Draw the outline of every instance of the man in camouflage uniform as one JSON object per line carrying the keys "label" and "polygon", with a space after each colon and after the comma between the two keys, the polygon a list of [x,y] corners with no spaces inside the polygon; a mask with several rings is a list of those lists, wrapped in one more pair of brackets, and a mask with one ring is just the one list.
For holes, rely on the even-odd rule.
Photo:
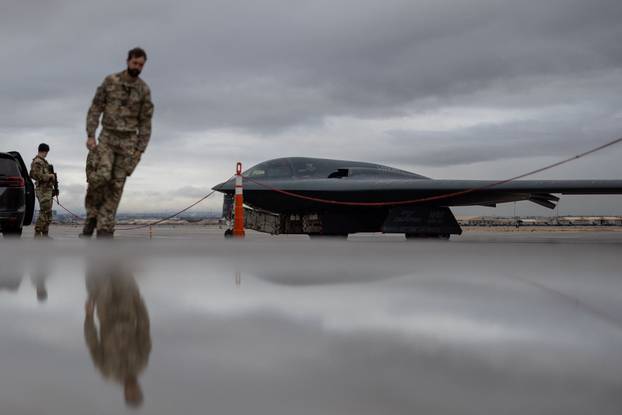
{"label": "man in camouflage uniform", "polygon": [[[97,165],[88,186],[101,197],[99,204],[91,205],[91,198],[85,201],[87,213],[91,208],[97,211],[96,224],[98,237],[109,238],[113,236],[116,212],[121,198],[126,178],[132,174],[148,144],[151,134],[151,121],[154,109],[149,87],[139,76],[147,58],[145,51],[139,48],[134,48],[128,52],[127,67],[125,71],[108,76],[98,88],[87,115],[87,149],[96,150]],[[102,115],[102,128],[97,143],[94,136]]]}
{"label": "man in camouflage uniform", "polygon": [[51,239],[48,235],[49,226],[52,220],[52,206],[53,202],[55,177],[52,173],[52,169],[50,165],[46,160],[47,155],[49,151],[49,147],[46,143],[41,143],[38,148],[38,154],[32,161],[30,171],[30,176],[36,183],[36,196],[40,205],[39,215],[35,225],[35,238]]}
{"label": "man in camouflage uniform", "polygon": [[[84,337],[94,364],[105,378],[110,379],[123,385],[126,404],[135,407],[142,405],[143,395],[138,378],[147,366],[151,349],[150,323],[148,312],[133,276],[120,266],[90,263],[86,280],[88,298],[85,307]],[[99,324],[99,328],[95,325],[94,316],[96,311]]]}

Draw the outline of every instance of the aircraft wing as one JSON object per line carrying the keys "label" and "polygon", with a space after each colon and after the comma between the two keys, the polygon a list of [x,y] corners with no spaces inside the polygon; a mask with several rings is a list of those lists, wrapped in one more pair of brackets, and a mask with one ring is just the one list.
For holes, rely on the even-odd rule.
{"label": "aircraft wing", "polygon": [[[552,194],[592,195],[609,194],[622,194],[622,180],[522,180],[499,184],[499,181],[484,180],[391,179],[371,178],[346,178],[294,180],[290,179],[263,181],[244,180],[245,201],[260,208],[275,210],[277,200],[283,204],[281,208],[289,208],[295,209],[319,207],[322,203],[302,199],[296,200],[295,196],[278,193],[275,189],[303,196],[352,203],[386,203],[433,198],[435,200],[424,200],[420,203],[447,206],[455,206],[478,205],[493,206],[499,203],[527,200],[552,209],[559,198]],[[213,189],[226,193],[233,193],[233,182],[229,181],[218,185]],[[262,206],[265,199],[271,206]]]}
{"label": "aircraft wing", "polygon": [[[622,194],[622,180],[522,180],[499,184],[499,181],[489,180],[399,179],[372,179],[366,180],[343,178],[339,179],[276,180],[264,181],[258,181],[244,180],[244,190],[265,190],[270,187],[290,191],[325,191],[329,192],[390,191],[445,192],[454,192],[472,189],[484,189],[488,192],[502,193],[507,192],[542,192],[564,194]],[[214,189],[221,191],[233,191],[233,180],[214,187]]]}

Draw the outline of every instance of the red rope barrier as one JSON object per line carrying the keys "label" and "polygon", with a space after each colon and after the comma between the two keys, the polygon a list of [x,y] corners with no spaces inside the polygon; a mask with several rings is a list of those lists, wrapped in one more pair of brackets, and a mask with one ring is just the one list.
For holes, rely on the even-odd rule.
{"label": "red rope barrier", "polygon": [[57,195],[56,199],[56,203],[63,209],[72,216],[77,219],[83,221],[86,219],[74,213],[61,204]]}
{"label": "red rope barrier", "polygon": [[117,228],[116,230],[126,231],[131,230],[140,229],[156,225],[172,218],[186,211],[195,206],[215,193],[217,191],[213,190],[203,197],[187,207],[173,214],[166,217],[150,223],[126,228]]}
{"label": "red rope barrier", "polygon": [[[150,223],[124,228],[115,228],[115,230],[124,231],[131,230],[140,229],[156,225],[170,219],[186,211],[200,203],[204,200],[213,195],[216,191],[214,190],[209,193],[203,197],[187,207],[173,214],[166,217]],[[86,219],[71,211],[61,204],[57,197],[56,200],[57,204],[68,213],[79,220],[83,221]]]}

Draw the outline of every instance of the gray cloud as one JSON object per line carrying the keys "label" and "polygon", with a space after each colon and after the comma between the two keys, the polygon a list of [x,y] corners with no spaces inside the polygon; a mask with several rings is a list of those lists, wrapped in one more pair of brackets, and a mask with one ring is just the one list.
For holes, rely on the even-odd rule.
{"label": "gray cloud", "polygon": [[455,133],[424,131],[391,131],[387,140],[389,158],[398,161],[405,161],[425,166],[447,166],[499,160],[551,156],[560,158],[564,155],[568,157],[581,153],[617,137],[582,129],[580,120],[569,122],[535,120],[509,123],[501,125],[493,124],[481,125],[463,129]]}
{"label": "gray cloud", "polygon": [[[239,159],[251,164],[273,156],[302,155],[363,159],[415,167],[473,166],[478,163],[567,154],[614,135],[622,128],[618,87],[622,81],[622,24],[622,4],[615,0],[566,0],[513,2],[490,0],[461,1],[363,0],[318,1],[293,5],[285,0],[252,1],[209,1],[189,0],[174,4],[162,0],[96,3],[73,0],[29,1],[5,0],[0,7],[2,82],[0,86],[0,141],[27,153],[45,137],[54,144],[56,164],[68,166],[69,182],[76,184],[85,180],[79,169],[84,159],[84,116],[96,87],[107,74],[123,69],[126,50],[138,44],[146,48],[150,58],[143,75],[152,87],[156,107],[153,141],[133,180],[152,191],[156,183],[171,185],[170,175],[184,174],[188,186],[211,185],[230,176],[230,165]],[[367,132],[360,128],[331,130],[331,120],[389,120],[442,112],[446,109],[494,108],[501,111],[531,111],[531,116],[506,120],[472,120],[468,126],[443,129],[387,127],[385,133]]]}
{"label": "gray cloud", "polygon": [[80,107],[73,100],[86,104],[98,82],[109,72],[123,67],[124,51],[136,43],[144,44],[152,58],[144,74],[153,87],[161,120],[183,128],[214,127],[280,128],[318,120],[327,115],[354,115],[363,117],[402,113],[404,106],[427,98],[446,99],[474,92],[494,82],[534,75],[574,76],[588,71],[618,68],[622,62],[618,41],[622,34],[622,6],[616,1],[499,2],[495,1],[455,2],[365,1],[316,2],[295,7],[283,0],[258,3],[242,1],[210,2],[188,1],[174,7],[163,1],[139,1],[119,7],[58,0],[34,5],[15,1],[7,3],[2,20],[2,37],[16,39],[3,46],[4,77],[8,82],[1,100],[29,106],[57,100],[65,108],[70,100],[72,113]]}

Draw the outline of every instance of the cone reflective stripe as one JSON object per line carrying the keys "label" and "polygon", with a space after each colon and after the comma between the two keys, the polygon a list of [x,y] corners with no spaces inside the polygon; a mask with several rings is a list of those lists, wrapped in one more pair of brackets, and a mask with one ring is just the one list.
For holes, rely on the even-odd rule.
{"label": "cone reflective stripe", "polygon": [[242,169],[242,165],[239,161],[236,167],[235,188],[234,211],[234,220],[233,237],[245,237],[244,224],[243,194]]}

